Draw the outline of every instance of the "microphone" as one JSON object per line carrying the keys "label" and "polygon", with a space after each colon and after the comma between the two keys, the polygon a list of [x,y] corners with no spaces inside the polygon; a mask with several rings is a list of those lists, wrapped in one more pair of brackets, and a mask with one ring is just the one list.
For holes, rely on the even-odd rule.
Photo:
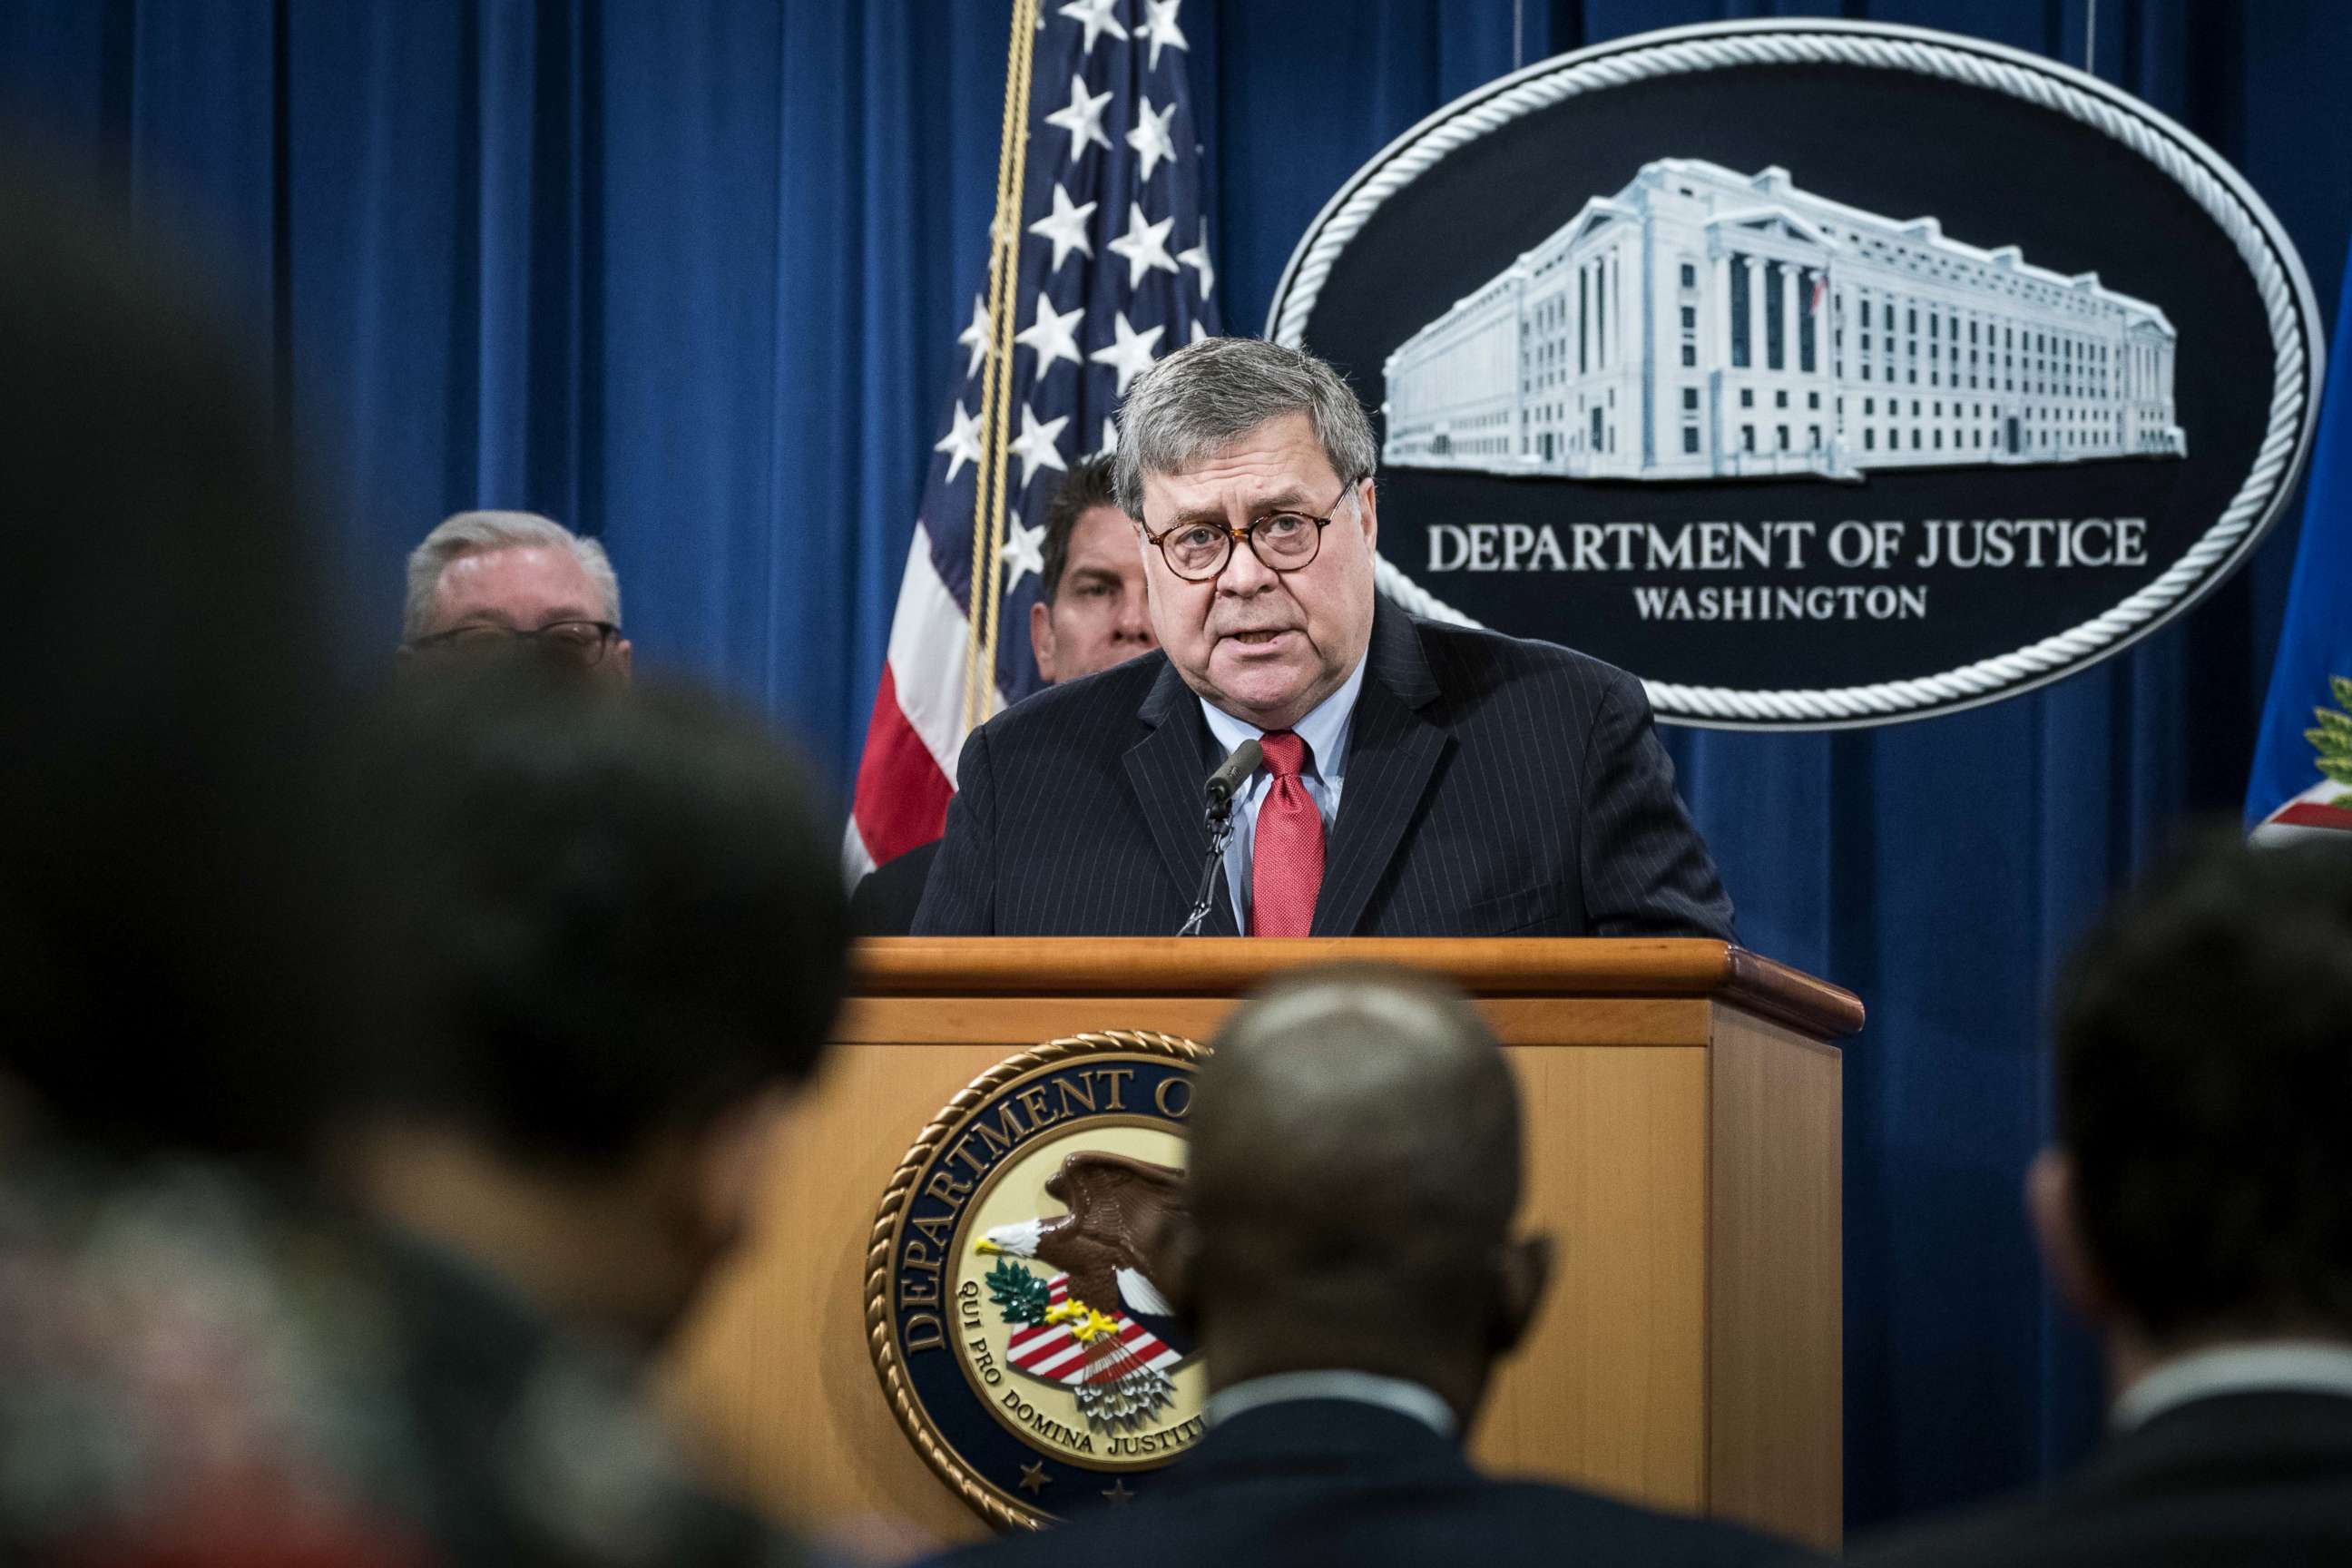
{"label": "microphone", "polygon": [[1211,842],[1195,901],[1185,922],[1177,934],[1181,937],[1197,934],[1213,906],[1218,873],[1232,830],[1232,802],[1242,784],[1256,772],[1262,762],[1262,746],[1256,739],[1244,739],[1211,774],[1204,784],[1205,816],[1211,831]]}
{"label": "microphone", "polygon": [[1222,819],[1230,810],[1232,798],[1244,782],[1258,770],[1262,761],[1262,745],[1255,738],[1244,740],[1209,776],[1204,786],[1207,811],[1213,823]]}

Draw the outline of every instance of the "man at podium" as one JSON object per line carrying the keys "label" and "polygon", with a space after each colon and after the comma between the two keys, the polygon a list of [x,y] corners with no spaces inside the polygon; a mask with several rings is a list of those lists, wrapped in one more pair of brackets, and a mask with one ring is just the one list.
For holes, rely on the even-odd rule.
{"label": "man at podium", "polygon": [[[1369,419],[1336,371],[1312,355],[1261,340],[1206,339],[1177,351],[1139,377],[1122,408],[1118,500],[1136,524],[1158,652],[1034,696],[977,729],[965,743],[942,847],[915,921],[916,934],[1169,934],[1202,906],[1201,931],[1220,935],[1690,935],[1733,939],[1733,910],[1680,797],[1639,681],[1563,647],[1418,621],[1374,594],[1377,450]],[[1234,788],[1227,840],[1216,850],[1204,808],[1203,781],[1248,741],[1262,759]]]}

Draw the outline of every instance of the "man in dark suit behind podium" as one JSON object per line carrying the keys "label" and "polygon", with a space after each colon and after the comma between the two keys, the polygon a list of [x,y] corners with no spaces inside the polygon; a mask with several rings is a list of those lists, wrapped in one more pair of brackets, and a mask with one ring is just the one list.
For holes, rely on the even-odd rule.
{"label": "man in dark suit behind podium", "polygon": [[[1099,454],[1074,460],[1046,510],[1037,601],[1031,605],[1029,635],[1040,678],[1048,685],[1079,679],[1148,653],[1156,646],[1132,523],[1116,504],[1111,458]],[[910,931],[940,846],[937,838],[903,852],[862,878],[850,901],[852,928],[858,936],[900,936]]]}
{"label": "man in dark suit behind podium", "polygon": [[1187,1205],[1160,1240],[1160,1275],[1196,1329],[1209,1373],[1208,1433],[1129,1506],[1098,1505],[1043,1534],[1009,1537],[955,1556],[959,1568],[1104,1563],[1132,1568],[1423,1564],[1642,1564],[1673,1568],[1779,1562],[1780,1543],[1728,1525],[1653,1512],[1563,1486],[1482,1477],[1461,1451],[1497,1360],[1514,1348],[1534,1316],[1550,1269],[1549,1238],[1515,1233],[1522,1135],[1515,1080],[1492,1035],[1465,999],[1427,981],[1365,967],[1309,971],[1280,983],[1234,1014],[1199,1073],[1192,1110]]}
{"label": "man in dark suit behind podium", "polygon": [[1159,652],[1033,697],[982,726],[966,742],[944,841],[914,924],[917,934],[1169,934],[1184,922],[1212,848],[1202,805],[1204,776],[1243,740],[1260,741],[1265,766],[1243,784],[1205,931],[1231,935],[1733,935],[1731,906],[1680,799],[1639,681],[1602,663],[1555,646],[1417,621],[1374,595],[1376,450],[1369,420],[1336,372],[1313,356],[1260,340],[1208,339],[1176,352],[1139,377],[1122,409],[1118,500],[1136,521]]}
{"label": "man in dark suit behind podium", "polygon": [[2311,845],[2257,851],[2231,841],[2170,868],[2126,902],[2078,954],[2058,1001],[2056,1035],[2061,1143],[2037,1159],[2028,1181],[2029,1209],[2053,1278],[2103,1336],[2114,1398],[2105,1444],[2084,1468],[2041,1496],[1866,1543],[1852,1555],[1873,1568],[2092,1568],[2095,1565],[2352,1563],[2352,1144],[2344,1121],[2352,1096],[2352,847]]}

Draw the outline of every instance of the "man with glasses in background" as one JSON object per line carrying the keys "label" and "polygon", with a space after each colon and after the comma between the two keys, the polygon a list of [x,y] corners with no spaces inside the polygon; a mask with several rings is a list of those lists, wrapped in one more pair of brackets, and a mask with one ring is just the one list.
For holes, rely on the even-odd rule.
{"label": "man with glasses in background", "polygon": [[1369,419],[1336,371],[1307,353],[1259,340],[1206,339],[1171,353],[1136,382],[1122,410],[1116,493],[1136,528],[1158,652],[1032,698],[973,731],[962,752],[946,835],[914,927],[917,934],[1168,934],[1184,925],[1213,846],[1202,807],[1203,778],[1245,740],[1258,741],[1265,761],[1234,794],[1232,826],[1203,931],[1275,935],[1733,935],[1731,906],[1679,796],[1639,681],[1595,659],[1550,645],[1416,620],[1374,595],[1377,449]]}
{"label": "man with glasses in background", "polygon": [[405,661],[448,662],[536,654],[551,663],[625,684],[631,677],[632,647],[620,634],[619,592],[615,574],[602,545],[536,513],[479,510],[453,515],[433,530],[409,557],[401,654]]}

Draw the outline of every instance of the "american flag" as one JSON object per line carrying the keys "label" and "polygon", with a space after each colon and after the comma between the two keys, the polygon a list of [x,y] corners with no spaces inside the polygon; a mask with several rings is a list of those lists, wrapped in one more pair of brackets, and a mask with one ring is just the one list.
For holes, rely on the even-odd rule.
{"label": "american flag", "polygon": [[1115,408],[1135,376],[1165,352],[1219,331],[1180,0],[1014,0],[1008,102],[1025,106],[1025,134],[1006,149],[999,181],[998,254],[974,296],[912,541],[856,784],[845,850],[851,877],[939,836],[968,730],[1040,685],[1026,632],[1030,606],[1038,597],[1045,509],[1071,458],[1116,445]]}

